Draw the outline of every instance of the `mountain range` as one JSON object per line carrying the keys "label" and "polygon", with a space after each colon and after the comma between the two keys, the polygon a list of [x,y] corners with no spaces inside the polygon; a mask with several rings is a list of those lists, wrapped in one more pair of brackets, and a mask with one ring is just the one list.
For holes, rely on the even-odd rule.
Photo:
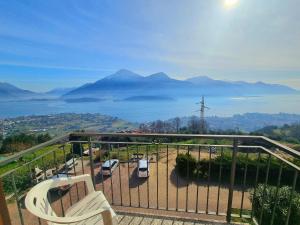
{"label": "mountain range", "polygon": [[253,95],[276,94],[289,94],[296,93],[298,91],[287,86],[275,84],[269,84],[261,82],[251,83],[241,81],[233,82],[229,81],[215,80],[205,76],[200,76],[184,80],[173,79],[163,72],[153,74],[145,77],[130,71],[124,69],[93,83],[84,85],[69,92],[61,97],[66,98],[93,97],[116,99],[137,97],[140,96],[153,96],[154,99],[160,96],[164,98],[168,97],[172,98],[181,97],[197,97],[202,95],[227,96],[246,96]]}
{"label": "mountain range", "polygon": [[0,82],[0,99],[7,100],[24,99],[35,97],[37,97],[37,93],[32,92],[32,91],[21,89],[15,86],[8,83],[2,82]]}
{"label": "mountain range", "polygon": [[204,76],[199,76],[183,80],[174,79],[162,72],[157,73],[147,76],[142,76],[128,70],[122,69],[111,75],[105,77],[93,83],[88,83],[76,88],[57,88],[51,91],[44,93],[37,93],[30,91],[21,89],[7,83],[0,83],[0,100],[43,98],[60,98],[65,100],[70,99],[84,98],[105,99],[121,100],[128,99],[141,99],[140,96],[144,97],[148,100],[152,98],[156,99],[160,98],[167,99],[171,99],[181,97],[198,97],[202,95],[211,96],[245,96],[279,94],[295,94],[300,92],[285,85],[271,84],[260,82],[252,83],[240,81],[229,81],[217,80]]}

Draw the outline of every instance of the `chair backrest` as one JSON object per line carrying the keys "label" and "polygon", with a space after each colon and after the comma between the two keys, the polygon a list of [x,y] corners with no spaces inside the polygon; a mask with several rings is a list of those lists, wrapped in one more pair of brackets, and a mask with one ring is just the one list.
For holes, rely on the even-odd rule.
{"label": "chair backrest", "polygon": [[37,176],[41,174],[41,173],[44,171],[39,168],[40,167],[35,167],[34,172],[35,170],[35,175]]}
{"label": "chair backrest", "polygon": [[56,213],[54,211],[51,206],[51,205],[48,200],[48,193],[51,188],[51,184],[52,182],[51,180],[47,180],[38,184],[31,189],[27,194],[25,201],[26,208],[33,214],[38,217],[46,220],[50,217],[57,217]]}

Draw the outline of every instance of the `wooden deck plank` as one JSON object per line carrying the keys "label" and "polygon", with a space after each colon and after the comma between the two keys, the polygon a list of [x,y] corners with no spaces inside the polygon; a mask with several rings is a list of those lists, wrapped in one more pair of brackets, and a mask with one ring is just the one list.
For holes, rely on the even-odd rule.
{"label": "wooden deck plank", "polygon": [[145,217],[143,217],[143,219],[140,224],[141,225],[151,225],[153,220],[153,218]]}
{"label": "wooden deck plank", "polygon": [[206,223],[187,221],[180,221],[182,220],[167,218],[169,219],[160,218],[162,217],[155,218],[155,216],[140,215],[136,216],[132,215],[125,215],[123,216],[118,216],[119,225],[213,225],[211,224],[216,225],[215,223]]}
{"label": "wooden deck plank", "polygon": [[130,224],[131,225],[140,225],[142,220],[143,220],[143,217],[134,217],[134,218]]}
{"label": "wooden deck plank", "polygon": [[190,222],[184,222],[184,225],[194,225],[196,223]]}
{"label": "wooden deck plank", "polygon": [[119,223],[119,225],[127,225],[131,224],[131,221],[135,218],[131,216],[126,216],[128,215],[124,216],[123,218]]}
{"label": "wooden deck plank", "polygon": [[173,225],[183,225],[183,221],[174,221]]}
{"label": "wooden deck plank", "polygon": [[163,219],[162,224],[163,225],[172,225],[174,221],[174,220],[167,219]]}
{"label": "wooden deck plank", "polygon": [[155,218],[155,220],[154,218],[151,225],[162,225],[162,219]]}

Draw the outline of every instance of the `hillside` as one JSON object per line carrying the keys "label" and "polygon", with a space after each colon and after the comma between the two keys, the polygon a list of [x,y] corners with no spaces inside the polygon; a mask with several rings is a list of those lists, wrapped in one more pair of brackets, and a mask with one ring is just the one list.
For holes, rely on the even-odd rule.
{"label": "hillside", "polygon": [[[300,123],[300,115],[296,114],[281,113],[275,114],[253,113],[246,113],[244,114],[240,114],[229,117],[217,117],[219,116],[206,117],[205,120],[208,124],[209,130],[216,131],[225,131],[229,130],[236,131],[247,132],[245,133],[258,131],[263,128],[273,126],[279,127],[283,126],[287,124],[291,125],[292,124]],[[181,117],[180,120],[180,127],[187,127],[193,117]],[[163,122],[172,123],[175,119],[171,119]],[[194,117],[198,120],[199,120],[199,117]]]}
{"label": "hillside", "polygon": [[63,134],[77,130],[86,130],[102,132],[114,132],[126,130],[134,129],[138,126],[134,123],[130,123],[115,117],[98,114],[88,114],[63,113],[61,114],[38,116],[27,116],[8,119],[4,119],[0,124],[0,131],[3,130],[8,135],[25,132],[26,133],[48,133],[54,136]]}
{"label": "hillside", "polygon": [[292,143],[300,144],[300,122],[292,124],[286,124],[282,126],[268,126],[258,130],[253,133],[257,134],[264,135],[276,140],[284,141]]}
{"label": "hillside", "polygon": [[3,101],[14,100],[19,99],[32,98],[37,96],[37,94],[33,92],[19,88],[15,86],[8,83],[6,83],[0,82],[0,100]]}

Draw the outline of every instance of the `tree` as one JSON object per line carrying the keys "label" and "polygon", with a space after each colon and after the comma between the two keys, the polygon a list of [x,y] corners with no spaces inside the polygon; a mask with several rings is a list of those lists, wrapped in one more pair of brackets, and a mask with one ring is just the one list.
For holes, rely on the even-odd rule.
{"label": "tree", "polygon": [[37,136],[37,142],[39,143],[43,143],[48,141],[51,140],[51,136],[47,133],[45,134],[41,134]]}
{"label": "tree", "polygon": [[196,168],[197,164],[197,162],[195,158],[190,154],[187,153],[185,154],[180,153],[176,158],[176,167],[177,171],[180,175],[184,177],[188,175],[188,176],[192,177]]}
{"label": "tree", "polygon": [[179,133],[179,130],[181,125],[181,121],[179,117],[176,117],[176,119],[175,117],[173,121],[176,133]]}
{"label": "tree", "polygon": [[300,124],[296,124],[290,127],[290,136],[299,140],[300,140]]}
{"label": "tree", "polygon": [[146,124],[145,123],[141,123],[139,126],[139,130],[142,132],[148,132],[148,128]]}
{"label": "tree", "polygon": [[200,121],[196,116],[192,116],[192,118],[191,116],[188,122],[188,130],[192,133],[199,133]]}
{"label": "tree", "polygon": [[13,153],[21,151],[31,147],[37,144],[42,143],[51,139],[51,136],[48,134],[41,134],[37,136],[30,134],[29,135],[27,134],[22,133],[22,134],[13,135],[6,138],[2,141],[2,145],[0,151],[2,153]]}

